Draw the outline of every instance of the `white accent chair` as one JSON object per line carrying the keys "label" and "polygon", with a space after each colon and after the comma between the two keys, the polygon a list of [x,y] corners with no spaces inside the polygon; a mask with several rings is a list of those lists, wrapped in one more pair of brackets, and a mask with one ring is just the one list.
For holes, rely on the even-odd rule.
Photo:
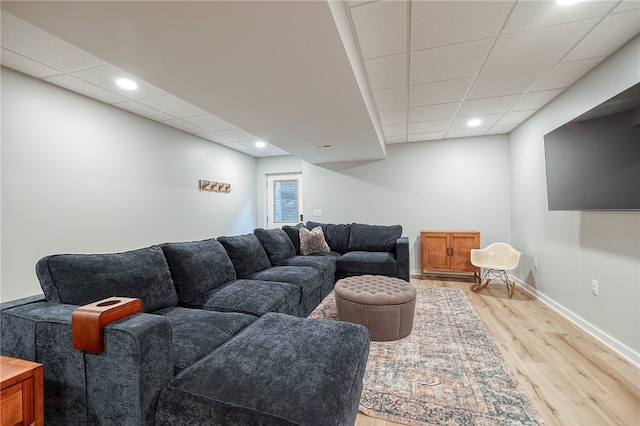
{"label": "white accent chair", "polygon": [[481,268],[481,277],[477,284],[472,286],[472,290],[479,291],[485,288],[489,283],[493,279],[499,278],[503,280],[507,288],[509,298],[513,295],[515,288],[515,283],[509,279],[507,272],[514,269],[518,266],[521,253],[506,243],[497,242],[481,249],[471,249],[470,256],[471,263],[475,266]]}

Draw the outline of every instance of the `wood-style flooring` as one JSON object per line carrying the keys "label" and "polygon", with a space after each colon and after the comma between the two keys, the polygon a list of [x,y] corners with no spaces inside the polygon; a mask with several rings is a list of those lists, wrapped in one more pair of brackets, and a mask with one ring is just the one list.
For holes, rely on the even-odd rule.
{"label": "wood-style flooring", "polygon": [[[471,283],[459,281],[422,280],[412,277],[411,282],[417,286],[457,287],[463,289],[499,348],[505,360],[516,374],[521,386],[530,398],[547,425],[640,425],[640,369],[617,354],[596,339],[526,292],[517,287],[513,298],[508,298],[505,286],[500,282],[493,282],[479,293],[471,291]],[[356,426],[393,426],[399,423],[372,418],[359,413],[356,422]]]}

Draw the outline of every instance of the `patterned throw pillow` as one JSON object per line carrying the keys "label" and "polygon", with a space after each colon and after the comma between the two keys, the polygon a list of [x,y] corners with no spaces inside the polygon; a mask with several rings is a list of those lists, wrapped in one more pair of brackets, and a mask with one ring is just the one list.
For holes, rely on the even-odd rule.
{"label": "patterned throw pillow", "polygon": [[327,253],[331,251],[325,240],[323,231],[321,227],[317,226],[310,231],[306,228],[300,228],[299,234],[300,240],[300,250],[302,255],[307,255],[319,253]]}

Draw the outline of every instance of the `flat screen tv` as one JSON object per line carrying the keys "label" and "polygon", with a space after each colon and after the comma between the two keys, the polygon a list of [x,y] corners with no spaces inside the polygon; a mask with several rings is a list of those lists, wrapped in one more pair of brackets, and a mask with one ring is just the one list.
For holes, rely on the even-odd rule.
{"label": "flat screen tv", "polygon": [[549,211],[570,210],[640,210],[640,83],[544,136],[548,205]]}

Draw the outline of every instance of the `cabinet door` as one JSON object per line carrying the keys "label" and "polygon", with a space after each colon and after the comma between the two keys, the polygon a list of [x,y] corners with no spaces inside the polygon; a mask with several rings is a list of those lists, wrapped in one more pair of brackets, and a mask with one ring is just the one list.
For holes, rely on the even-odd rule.
{"label": "cabinet door", "polygon": [[447,250],[449,242],[448,233],[429,232],[431,233],[423,233],[422,237],[423,269],[438,270],[449,270],[449,257],[447,254]]}
{"label": "cabinet door", "polygon": [[466,233],[452,233],[450,236],[450,246],[453,250],[451,258],[451,270],[458,271],[475,271],[478,269],[472,265],[470,261],[470,250],[473,248],[479,248],[479,234],[470,232]]}

